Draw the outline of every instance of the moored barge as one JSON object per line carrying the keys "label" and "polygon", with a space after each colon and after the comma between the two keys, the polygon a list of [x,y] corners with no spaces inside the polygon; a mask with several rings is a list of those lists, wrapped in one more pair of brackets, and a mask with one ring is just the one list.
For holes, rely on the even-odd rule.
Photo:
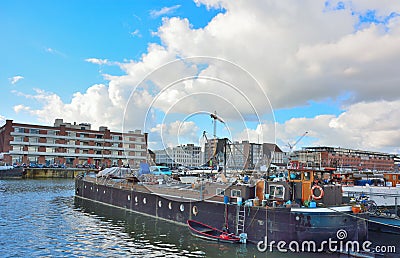
{"label": "moored barge", "polygon": [[[288,181],[272,182],[261,178],[251,179],[247,184],[239,180],[232,183],[226,183],[213,181],[205,182],[203,177],[199,184],[188,185],[168,183],[159,178],[156,184],[140,182],[131,178],[101,178],[91,175],[81,175],[76,178],[75,189],[77,197],[94,201],[150,216],[185,225],[188,220],[195,220],[210,226],[223,229],[237,235],[246,234],[248,242],[257,244],[268,239],[267,244],[275,244],[281,241],[288,243],[292,241],[299,243],[306,241],[313,241],[318,245],[330,239],[334,241],[365,241],[367,237],[367,214],[352,212],[352,206],[342,204],[342,190],[340,185],[336,185],[329,181],[330,171],[290,170]],[[159,177],[167,179],[165,175]]]}

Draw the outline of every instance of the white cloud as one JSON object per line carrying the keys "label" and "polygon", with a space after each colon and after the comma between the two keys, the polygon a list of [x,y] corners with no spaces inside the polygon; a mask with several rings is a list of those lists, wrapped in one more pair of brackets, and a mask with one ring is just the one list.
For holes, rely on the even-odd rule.
{"label": "white cloud", "polygon": [[0,116],[0,126],[3,126],[6,122],[6,117],[1,115]]}
{"label": "white cloud", "polygon": [[24,77],[19,75],[9,78],[9,81],[12,82],[10,83],[14,85],[15,84],[19,81],[23,79],[24,79]]}
{"label": "white cloud", "polygon": [[109,61],[106,59],[91,58],[87,58],[86,60],[85,58],[85,61],[91,63],[101,65],[105,65],[109,64]]}
{"label": "white cloud", "polygon": [[[307,138],[313,139],[313,144],[336,145],[369,149],[393,150],[400,145],[397,137],[400,133],[396,109],[400,100],[398,68],[400,64],[400,17],[394,17],[386,24],[366,24],[357,32],[358,14],[364,14],[369,10],[376,10],[377,15],[384,16],[400,11],[400,3],[389,1],[345,1],[345,10],[326,10],[325,1],[312,0],[297,2],[275,1],[250,1],[196,0],[197,5],[203,4],[210,8],[225,8],[224,12],[217,15],[203,28],[194,29],[187,18],[164,18],[157,32],[162,44],[150,44],[140,60],[117,63],[104,59],[88,58],[87,62],[101,65],[110,64],[117,65],[127,74],[120,76],[105,75],[109,85],[94,85],[88,88],[85,93],[76,93],[70,103],[63,103],[57,95],[38,91],[35,99],[43,104],[43,109],[33,110],[23,106],[17,109],[29,111],[44,120],[50,117],[63,117],[67,120],[79,120],[117,128],[123,124],[129,128],[143,125],[145,119],[152,120],[152,129],[159,121],[154,120],[160,114],[154,111],[145,116],[150,107],[186,115],[203,110],[217,110],[228,120],[239,119],[241,114],[247,116],[255,111],[261,115],[270,112],[264,92],[268,94],[274,108],[291,108],[314,101],[322,101],[328,98],[335,99],[345,94],[349,96],[341,105],[346,108],[340,116],[322,113],[314,118],[295,118],[277,125],[277,138],[286,143],[306,131],[310,132]],[[226,66],[205,62],[203,71],[182,61],[165,68],[165,64],[175,59],[192,56],[208,56],[226,59],[240,65],[260,82],[261,88],[244,72],[234,66]],[[219,78],[237,87],[237,91],[223,83],[209,80],[184,81],[174,84],[177,80],[195,75]],[[181,6],[174,6],[151,12],[153,17],[169,14]],[[258,137],[258,133],[250,128],[244,133],[250,137]],[[173,83],[169,89],[162,92],[154,103],[152,102],[162,88]],[[390,118],[384,122],[381,117]]]}
{"label": "white cloud", "polygon": [[30,108],[21,104],[19,105],[17,105],[13,107],[13,108],[16,113],[18,113],[22,111],[29,111],[30,109]]}
{"label": "white cloud", "polygon": [[137,29],[130,33],[132,36],[141,38],[142,36],[139,30]]}
{"label": "white cloud", "polygon": [[150,147],[153,149],[163,149],[168,147],[172,147],[185,144],[190,143],[198,144],[199,139],[198,135],[199,129],[195,123],[191,121],[173,121],[175,122],[159,124],[149,130],[150,132],[154,134],[153,139],[158,139],[155,143],[153,140],[153,144]]}
{"label": "white cloud", "polygon": [[[284,150],[288,151],[287,143],[293,144],[305,131],[309,133],[296,145],[294,149],[298,149],[304,146],[328,146],[394,153],[400,153],[400,136],[399,132],[400,124],[400,100],[396,101],[377,101],[370,103],[361,102],[349,106],[339,116],[331,115],[320,115],[310,118],[293,118],[281,124],[276,123],[276,130],[277,144]],[[273,134],[271,125],[262,124],[255,129],[246,129],[234,137],[255,142],[262,137],[267,142],[275,142],[272,138]],[[261,128],[263,129],[261,134]]]}
{"label": "white cloud", "polygon": [[53,48],[47,47],[43,50],[46,52],[51,54],[60,56],[65,58],[66,57],[66,53],[65,55],[64,53]]}
{"label": "white cloud", "polygon": [[151,10],[150,12],[150,16],[154,18],[165,15],[169,15],[176,11],[179,7],[180,9],[180,5],[173,5],[175,6],[168,7],[164,7],[159,10]]}

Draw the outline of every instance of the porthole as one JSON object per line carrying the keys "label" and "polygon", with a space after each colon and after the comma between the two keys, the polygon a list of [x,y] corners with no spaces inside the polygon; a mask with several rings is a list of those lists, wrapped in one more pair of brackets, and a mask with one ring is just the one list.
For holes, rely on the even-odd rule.
{"label": "porthole", "polygon": [[180,206],[180,211],[183,212],[184,210],[184,205],[182,203]]}
{"label": "porthole", "polygon": [[138,197],[136,195],[135,200],[136,204],[138,201]]}
{"label": "porthole", "polygon": [[93,190],[93,187],[90,187],[90,190]]}
{"label": "porthole", "polygon": [[106,192],[104,189],[103,193],[105,194]]}
{"label": "porthole", "polygon": [[162,205],[162,202],[160,201],[159,200],[158,205],[161,209]]}
{"label": "porthole", "polygon": [[146,198],[143,198],[143,203],[146,204]]}
{"label": "porthole", "polygon": [[171,211],[172,208],[172,204],[173,203],[169,202],[168,206]]}
{"label": "porthole", "polygon": [[98,192],[99,190],[97,187],[96,191]]}
{"label": "porthole", "polygon": [[130,195],[127,196],[128,201],[132,200],[131,199]]}
{"label": "porthole", "polygon": [[87,187],[85,184],[84,188],[86,189]]}

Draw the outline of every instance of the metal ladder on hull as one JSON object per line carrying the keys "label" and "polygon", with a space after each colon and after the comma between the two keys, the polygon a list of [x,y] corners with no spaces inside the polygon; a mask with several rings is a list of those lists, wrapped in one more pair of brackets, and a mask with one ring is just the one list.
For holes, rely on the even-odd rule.
{"label": "metal ladder on hull", "polygon": [[236,235],[238,235],[242,233],[245,233],[245,221],[246,215],[245,206],[243,205],[239,206],[237,206],[236,227]]}

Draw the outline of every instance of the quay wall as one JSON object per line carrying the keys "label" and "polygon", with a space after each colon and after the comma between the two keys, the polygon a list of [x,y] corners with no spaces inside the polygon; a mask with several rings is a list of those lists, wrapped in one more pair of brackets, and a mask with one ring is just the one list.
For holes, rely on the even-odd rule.
{"label": "quay wall", "polygon": [[74,178],[79,174],[86,172],[88,172],[88,170],[82,169],[75,169],[67,168],[69,169],[57,168],[26,168],[25,170],[26,174],[25,174],[24,178]]}

